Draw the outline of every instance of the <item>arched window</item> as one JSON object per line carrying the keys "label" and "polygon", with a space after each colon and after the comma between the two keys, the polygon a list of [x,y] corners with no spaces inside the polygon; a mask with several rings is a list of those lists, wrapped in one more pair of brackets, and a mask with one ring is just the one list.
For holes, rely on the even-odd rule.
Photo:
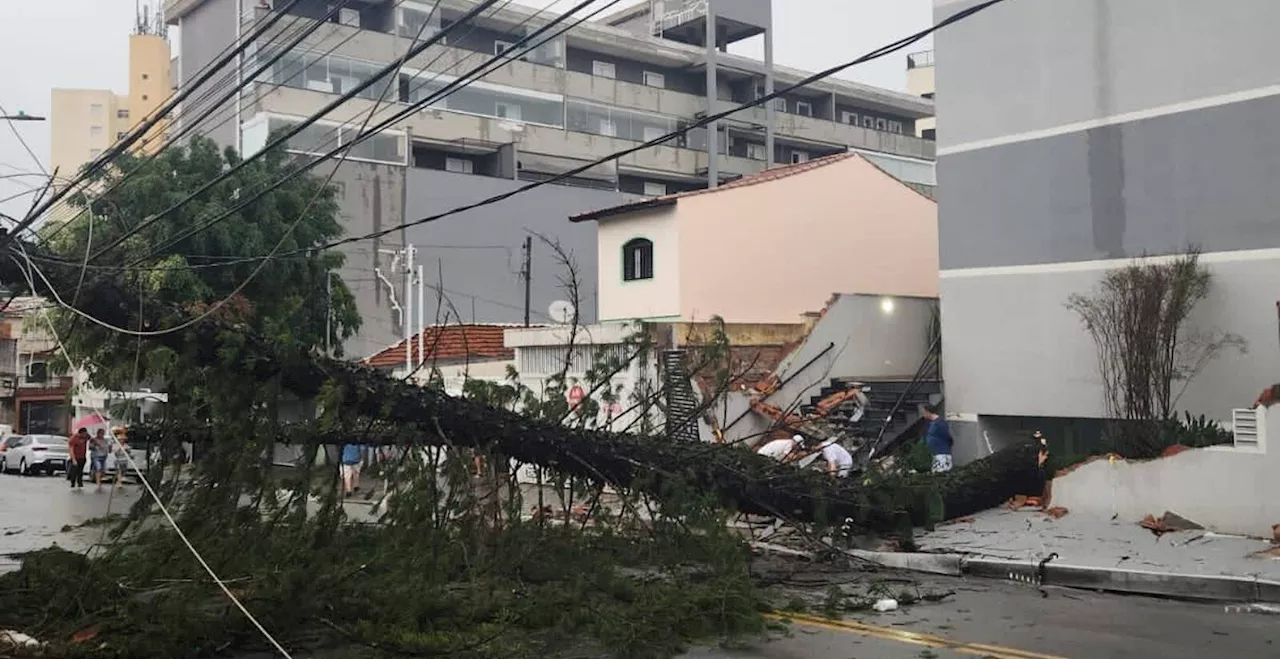
{"label": "arched window", "polygon": [[631,281],[649,279],[653,278],[653,245],[651,241],[643,238],[634,238],[625,243],[622,248],[623,266],[623,281]]}

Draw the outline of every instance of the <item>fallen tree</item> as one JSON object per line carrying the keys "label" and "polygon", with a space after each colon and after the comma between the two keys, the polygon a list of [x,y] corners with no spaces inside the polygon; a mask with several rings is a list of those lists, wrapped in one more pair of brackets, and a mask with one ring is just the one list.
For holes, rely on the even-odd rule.
{"label": "fallen tree", "polygon": [[[738,447],[673,442],[666,438],[592,431],[408,384],[351,363],[327,359],[296,345],[279,345],[237,322],[236,314],[212,314],[176,332],[163,331],[187,322],[194,310],[145,304],[109,276],[92,276],[81,288],[75,263],[42,261],[47,283],[13,262],[0,264],[0,282],[55,298],[79,287],[77,311],[114,326],[146,329],[136,343],[163,346],[176,368],[170,401],[186,387],[205,391],[201,404],[172,403],[165,424],[133,428],[133,439],[163,447],[187,440],[202,448],[194,466],[178,476],[162,459],[149,479],[185,534],[146,514],[152,502],[146,496],[113,537],[126,539],[92,560],[56,551],[31,556],[21,571],[0,578],[0,590],[13,595],[0,610],[0,625],[58,642],[56,656],[165,657],[267,647],[259,633],[231,604],[213,574],[289,648],[343,648],[344,656],[547,657],[566,650],[643,657],[674,656],[690,641],[761,632],[763,601],[750,576],[748,551],[726,524],[733,511],[771,515],[819,527],[851,521],[858,528],[903,534],[915,526],[988,508],[1015,494],[1031,492],[1037,476],[1034,446],[1018,446],[940,477],[871,473],[844,481],[782,465]],[[316,448],[353,442],[476,449],[545,468],[556,485],[586,494],[594,524],[554,526],[523,518],[519,488],[508,488],[499,522],[477,503],[476,482],[460,460],[405,474],[409,487],[378,525],[351,524],[332,475],[303,473],[286,495],[264,457],[279,443]],[[275,409],[284,394],[315,400],[324,411],[314,423],[280,424]],[[614,509],[600,501],[604,484],[620,492]],[[187,557],[197,546],[208,572]]]}
{"label": "fallen tree", "polygon": [[[281,349],[241,326],[209,317],[180,332],[157,334],[144,340],[162,343],[194,363],[217,368],[226,377],[239,382],[271,382],[301,398],[313,398],[340,410],[340,416],[349,422],[348,431],[318,428],[294,433],[294,441],[312,444],[342,444],[351,441],[351,429],[376,423],[395,430],[384,442],[491,449],[521,462],[551,468],[594,482],[629,489],[638,489],[660,498],[667,492],[689,488],[716,495],[722,504],[742,512],[777,516],[800,522],[840,524],[848,518],[872,530],[903,530],[905,520],[918,524],[971,514],[995,506],[1017,494],[1039,493],[1039,478],[1035,446],[1023,443],[941,476],[833,480],[812,470],[798,470],[739,448],[672,442],[668,439],[581,429],[452,396],[438,390],[409,384],[358,364],[325,358],[303,349]],[[127,312],[138,307],[131,295],[107,280],[82,293],[80,311],[110,324],[127,325]],[[72,267],[46,272],[48,283],[61,290],[76,287]],[[12,287],[20,286],[28,280],[15,263],[0,264],[0,281]],[[36,279],[36,294],[53,295],[43,280]]]}

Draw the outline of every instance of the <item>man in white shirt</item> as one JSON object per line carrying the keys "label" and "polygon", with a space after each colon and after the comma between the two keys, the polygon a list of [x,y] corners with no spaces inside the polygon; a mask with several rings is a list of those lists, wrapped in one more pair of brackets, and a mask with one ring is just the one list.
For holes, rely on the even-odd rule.
{"label": "man in white shirt", "polygon": [[792,455],[802,442],[803,438],[799,435],[796,435],[791,438],[773,440],[763,445],[757,452],[761,455],[767,457],[772,458],[781,462],[787,462]]}
{"label": "man in white shirt", "polygon": [[853,464],[853,458],[849,451],[834,440],[824,444],[821,450],[822,456],[828,466],[827,473],[839,478],[846,478],[852,470]]}

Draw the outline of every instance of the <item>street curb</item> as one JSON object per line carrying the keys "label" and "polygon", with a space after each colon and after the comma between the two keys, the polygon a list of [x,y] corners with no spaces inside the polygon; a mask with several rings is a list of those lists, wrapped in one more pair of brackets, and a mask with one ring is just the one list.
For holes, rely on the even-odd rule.
{"label": "street curb", "polygon": [[998,579],[1040,585],[1049,585],[1142,595],[1223,602],[1280,604],[1280,582],[1253,577],[1199,575],[1083,566],[1054,562],[1047,562],[1043,568],[1043,580],[1039,574],[1040,562],[968,556],[960,554],[906,553],[846,550],[846,554],[884,567],[951,576],[969,576]]}

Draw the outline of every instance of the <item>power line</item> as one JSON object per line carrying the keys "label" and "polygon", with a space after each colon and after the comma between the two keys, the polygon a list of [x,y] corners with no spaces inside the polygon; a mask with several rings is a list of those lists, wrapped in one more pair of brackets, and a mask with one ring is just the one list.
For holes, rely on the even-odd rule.
{"label": "power line", "polygon": [[[484,76],[507,61],[521,56],[556,38],[585,21],[619,3],[622,0],[613,0],[535,45],[518,52],[518,48],[525,42],[537,38],[544,32],[554,27],[581,9],[591,4],[593,0],[585,0],[566,13],[518,41],[505,51],[450,83],[431,95],[417,101],[384,120],[369,131],[362,131],[352,143],[361,143],[421,108],[436,102],[465,87],[476,79]],[[152,249],[150,254],[129,264],[133,267],[172,246],[219,223],[277,187],[302,174],[331,157],[343,147],[339,147],[294,170],[283,178],[220,215],[169,240],[162,245]]]}
{"label": "power line", "polygon": [[[161,153],[180,140],[187,132],[200,128],[211,130],[219,127],[236,116],[235,108],[230,108],[230,116],[215,126],[206,126],[206,122],[212,115],[225,109],[226,103],[264,70],[271,66],[290,50],[321,27],[352,0],[341,0],[326,16],[311,23],[310,27],[305,27],[300,30],[293,42],[284,46],[270,59],[251,75],[246,77],[240,75],[244,70],[238,63],[234,71],[224,77],[188,106],[196,117],[186,121],[185,112],[176,119],[185,124],[178,132],[129,172],[115,181],[111,187],[98,194],[99,198],[104,197],[144,169],[146,163],[158,158]],[[210,98],[238,76],[242,79],[217,101],[200,113],[196,110],[202,102]],[[303,17],[295,16],[290,24],[281,32],[287,32],[302,21]],[[45,242],[50,240],[65,228],[67,224],[62,224],[46,237]],[[143,145],[144,149],[153,138],[146,138]],[[46,208],[42,213],[48,212],[51,208]]]}
{"label": "power line", "polygon": [[[342,0],[338,5],[334,5],[328,14],[294,33],[293,41],[279,47],[267,62],[250,75],[241,75],[241,80],[222,97],[202,110],[196,110],[206,101],[233,82],[243,71],[243,65],[239,65],[197,99],[183,106],[183,110],[190,109],[192,113],[184,113],[176,118],[181,127],[153,152],[121,177],[96,196],[105,197],[146,168],[147,163],[153,161],[189,133],[195,131],[210,132],[221,127],[237,117],[236,106],[227,104],[231,97],[253,82],[265,70],[269,68],[322,27],[352,0]],[[304,17],[294,17],[288,28],[282,29],[282,37],[301,21]],[[58,235],[68,225],[62,224],[46,237],[46,242]],[[327,52],[332,52],[356,36],[359,32],[354,32]],[[213,115],[226,114],[215,124],[209,123]],[[305,72],[305,67],[293,75],[291,79]],[[146,138],[143,148],[147,146],[153,138]],[[280,86],[276,84],[268,93],[278,90]],[[196,114],[195,118],[187,119],[185,114]],[[315,64],[319,57],[310,64]],[[398,4],[405,0],[398,0]],[[68,199],[63,203],[70,203]]]}
{"label": "power line", "polygon": [[[347,244],[373,239],[401,230],[504,201],[522,193],[569,178],[598,166],[651,147],[660,145],[682,136],[690,131],[720,120],[747,109],[761,105],[783,95],[827,78],[860,64],[897,52],[945,27],[954,24],[1006,0],[987,0],[987,1],[956,13],[928,28],[881,47],[850,61],[811,75],[794,84],[776,90],[772,93],[730,109],[703,117],[685,127],[647,141],[637,146],[627,148],[545,180],[534,182],[511,191],[423,218],[398,224],[370,233],[341,239],[313,249],[330,249]],[[215,220],[223,219],[236,211],[237,207]],[[299,169],[304,171],[314,164]],[[164,248],[173,245],[171,240]],[[153,250],[152,256],[161,251]]]}
{"label": "power line", "polygon": [[[248,38],[242,38],[234,48],[225,52],[209,69],[200,74],[190,86],[169,97],[162,107],[151,116],[134,127],[126,137],[116,142],[91,162],[76,178],[76,184],[86,181],[138,141],[174,109],[180,103],[211,78],[217,70],[224,67],[258,38],[283,18],[288,11],[303,0],[288,0],[288,4],[255,28]],[[19,231],[29,226],[56,202],[77,186],[71,185],[54,193],[50,199],[32,210],[19,227]],[[0,249],[7,245],[16,231],[0,237]]]}
{"label": "power line", "polygon": [[[243,159],[218,177],[206,183],[165,210],[149,217],[141,222],[132,229],[115,238],[91,257],[91,262],[137,233],[153,224],[251,163],[255,162],[273,149],[283,144],[311,125],[317,120],[356,96],[384,77],[388,76],[393,69],[399,71],[399,66],[393,62],[384,67],[375,75],[356,85],[307,119],[295,125],[251,157]],[[446,32],[442,31],[433,35],[419,45],[415,45],[406,54],[405,61],[416,56],[432,45],[439,42]],[[473,20],[484,11],[496,4],[500,0],[485,0],[470,10],[460,19],[459,23]]]}
{"label": "power line", "polygon": [[[210,316],[244,290],[271,260],[264,260],[230,293],[212,305],[204,312],[189,320],[174,327],[153,331],[133,330],[113,326],[88,314],[65,302],[44,274],[31,260],[23,249],[22,253],[29,269],[38,274],[59,304],[77,315],[118,333],[141,337],[169,334],[188,328]],[[272,254],[278,252],[297,226],[306,218],[312,206],[325,192],[348,155],[355,145],[353,141],[337,161],[327,178],[322,182],[291,224],[286,229],[272,250]],[[362,132],[376,114],[380,105],[397,83],[399,71],[408,60],[429,23],[424,22],[410,46],[395,65],[395,75],[388,77],[387,82],[361,127]],[[436,38],[441,37],[450,30],[443,30]],[[438,9],[440,0],[437,1],[432,13]],[[85,270],[81,269],[81,285]],[[77,297],[80,290],[77,285]],[[86,249],[86,265],[88,254]]]}

